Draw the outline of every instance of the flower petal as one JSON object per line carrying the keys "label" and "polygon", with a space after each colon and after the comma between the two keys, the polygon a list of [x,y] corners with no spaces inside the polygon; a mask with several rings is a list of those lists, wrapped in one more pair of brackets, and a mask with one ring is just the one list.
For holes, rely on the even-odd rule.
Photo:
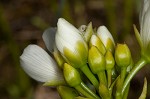
{"label": "flower petal", "polygon": [[57,34],[59,34],[63,39],[72,44],[74,44],[78,41],[80,40],[80,41],[84,42],[84,40],[80,34],[81,34],[80,31],[71,24],[64,19],[63,18],[59,18],[57,25],[58,31],[57,29]]}
{"label": "flower petal", "polygon": [[143,42],[143,46],[146,48],[147,47],[149,42],[150,42],[150,27],[149,29],[150,23],[150,1],[148,0],[144,0],[143,4],[143,8],[141,14],[141,15],[140,19],[141,17],[140,22],[140,26],[141,30],[140,30],[142,42]]}
{"label": "flower petal", "polygon": [[76,48],[76,43],[80,41],[81,42],[84,44],[85,48],[86,49],[87,49],[87,45],[84,40],[80,34],[80,31],[77,29],[71,24],[64,19],[62,18],[61,17],[58,21],[57,26],[58,24],[58,29],[56,35],[56,40],[55,38],[56,44],[56,45],[58,49],[62,54],[63,52],[63,48],[65,47],[69,48],[72,52],[76,52],[75,46]]}
{"label": "flower petal", "polygon": [[145,14],[146,13],[147,13],[150,3],[150,1],[148,0],[143,0],[142,3],[142,5],[139,17],[141,27],[143,27],[144,22],[143,24],[143,22]]}
{"label": "flower petal", "polygon": [[115,46],[114,40],[111,34],[105,26],[100,26],[97,31],[98,35],[98,38],[99,36],[101,40],[106,47],[107,43],[107,40],[110,38]]}
{"label": "flower petal", "polygon": [[47,29],[46,29],[43,34],[42,37],[46,45],[47,49],[51,52],[53,52],[55,43],[55,40],[56,28],[51,28],[51,27]]}
{"label": "flower petal", "polygon": [[30,45],[25,48],[23,53],[20,57],[20,62],[22,67],[26,73],[34,79],[41,82],[51,81],[53,82],[62,81],[64,80],[62,74],[63,76],[62,72],[57,66],[56,62],[48,55],[46,51],[43,50],[43,49],[36,45]]}

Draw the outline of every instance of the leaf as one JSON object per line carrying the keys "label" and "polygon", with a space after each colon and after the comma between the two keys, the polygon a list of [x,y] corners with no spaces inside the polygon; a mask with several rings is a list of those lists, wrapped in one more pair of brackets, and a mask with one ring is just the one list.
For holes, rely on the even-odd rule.
{"label": "leaf", "polygon": [[140,34],[136,27],[137,26],[133,24],[133,26],[136,38],[141,48],[142,48],[143,44],[142,46],[142,42]]}
{"label": "leaf", "polygon": [[147,89],[147,80],[148,79],[144,78],[144,83],[143,90],[140,97],[138,98],[141,99],[146,99]]}

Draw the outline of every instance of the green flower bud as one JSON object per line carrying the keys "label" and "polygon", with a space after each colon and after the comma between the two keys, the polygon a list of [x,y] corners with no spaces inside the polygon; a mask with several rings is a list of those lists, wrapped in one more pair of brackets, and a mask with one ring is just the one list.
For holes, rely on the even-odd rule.
{"label": "green flower bud", "polygon": [[116,62],[119,67],[128,67],[126,66],[130,65],[131,61],[131,54],[129,49],[127,45],[125,44],[117,44],[117,46],[115,52],[115,58]]}
{"label": "green flower bud", "polygon": [[101,71],[104,71],[106,67],[105,68],[106,64],[105,59],[101,52],[94,46],[92,46],[89,51],[88,61],[91,69],[94,74],[96,74]]}
{"label": "green flower bud", "polygon": [[97,36],[93,34],[90,40],[89,45],[91,48],[93,45],[97,47],[100,52],[104,55],[106,52],[105,46],[104,45],[98,36]]}
{"label": "green flower bud", "polygon": [[89,41],[93,33],[92,22],[90,22],[87,27],[84,35],[84,38],[86,42],[90,42]]}
{"label": "green flower bud", "polygon": [[73,99],[79,95],[78,93],[75,89],[65,86],[59,86],[58,85],[57,90],[61,98],[62,99]]}
{"label": "green flower bud", "polygon": [[106,70],[113,69],[115,64],[115,61],[113,56],[111,52],[109,51],[108,50],[105,56],[106,62]]}
{"label": "green flower bud", "polygon": [[64,76],[67,83],[72,87],[74,87],[80,84],[81,82],[81,78],[79,72],[74,68],[70,65],[66,63],[64,65],[64,70],[63,68],[64,72]]}

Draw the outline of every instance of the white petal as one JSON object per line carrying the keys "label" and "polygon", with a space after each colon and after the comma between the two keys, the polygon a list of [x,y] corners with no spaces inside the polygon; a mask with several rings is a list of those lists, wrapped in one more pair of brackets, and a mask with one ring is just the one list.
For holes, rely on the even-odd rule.
{"label": "white petal", "polygon": [[97,31],[98,35],[97,33],[98,36],[106,47],[107,41],[109,38],[110,38],[115,46],[114,40],[111,34],[105,26],[100,26]]}
{"label": "white petal", "polygon": [[142,5],[139,17],[140,23],[140,24],[143,28],[143,22],[145,14],[146,13],[147,13],[150,3],[150,1],[148,0],[143,0],[142,3]]}
{"label": "white petal", "polygon": [[140,24],[141,22],[141,29],[140,34],[141,32],[141,38],[143,43],[144,44],[142,45],[146,47],[150,41],[150,1],[148,0],[144,0],[143,7],[142,17],[140,18],[142,18]]}
{"label": "white petal", "polygon": [[55,40],[56,28],[49,28],[45,30],[42,36],[43,39],[46,45],[47,49],[51,52],[54,50]]}
{"label": "white petal", "polygon": [[58,30],[57,31],[58,34],[65,40],[73,44],[74,44],[79,40],[84,41],[81,35],[79,34],[81,34],[80,31],[71,24],[64,19],[63,18],[59,18],[57,25]]}
{"label": "white petal", "polygon": [[76,50],[74,49],[76,45],[77,42],[80,41],[84,43],[85,47],[86,50],[87,48],[87,46],[85,42],[80,34],[81,34],[79,30],[77,29],[71,24],[64,19],[62,18],[61,18],[58,20],[57,27],[58,25],[57,30],[56,37],[55,42],[56,40],[56,45],[58,49],[62,54],[63,52],[63,48],[66,47],[70,49],[71,51],[75,52]]}
{"label": "white petal", "polygon": [[22,67],[26,73],[34,79],[41,82],[52,81],[62,81],[63,79],[62,75],[63,75],[60,69],[58,68],[56,63],[43,49],[36,45],[30,45],[25,48],[23,53],[20,57],[20,62]]}
{"label": "white petal", "polygon": [[58,35],[60,34],[56,34],[56,39],[55,37],[56,43],[56,45],[58,49],[61,53],[63,53],[64,47],[68,48],[72,51],[74,52],[75,51],[74,46],[76,44],[72,45],[68,42],[67,42],[63,39],[61,39],[63,38]]}
{"label": "white petal", "polygon": [[95,45],[97,42],[97,36],[93,34],[91,37],[91,41],[89,41],[93,44],[91,45]]}

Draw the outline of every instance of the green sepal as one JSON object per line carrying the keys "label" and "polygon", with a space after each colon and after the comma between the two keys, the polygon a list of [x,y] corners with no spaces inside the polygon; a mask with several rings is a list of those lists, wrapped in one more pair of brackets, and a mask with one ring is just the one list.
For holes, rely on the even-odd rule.
{"label": "green sepal", "polygon": [[114,52],[115,46],[113,42],[109,37],[107,40],[106,47],[105,45],[107,52],[108,50],[111,51],[113,54]]}
{"label": "green sepal", "polygon": [[94,46],[92,46],[89,51],[88,62],[92,72],[95,74],[96,74],[101,71],[104,71],[106,68],[106,63],[105,58],[101,52]]}
{"label": "green sepal", "polygon": [[144,83],[143,90],[139,98],[140,99],[146,99],[147,89],[147,80],[148,79],[144,78]]}
{"label": "green sepal", "polygon": [[89,47],[96,46],[100,52],[104,55],[105,55],[106,51],[106,49],[104,45],[98,36],[94,35],[92,35],[92,36],[89,43]]}
{"label": "green sepal", "polygon": [[133,26],[136,38],[142,50],[143,45],[142,44],[142,42],[141,37],[139,31],[137,29],[135,24],[133,24]]}
{"label": "green sepal", "polygon": [[70,48],[64,47],[63,51],[64,51],[65,60],[74,67],[76,68],[80,68],[86,64],[87,60],[88,53],[88,49],[85,47],[87,47],[83,42],[79,41],[78,41],[75,46],[75,50],[77,51],[74,52],[69,49]]}
{"label": "green sepal", "polygon": [[90,22],[87,27],[85,32],[84,37],[85,41],[88,43],[91,37],[94,32],[93,31],[92,22]]}
{"label": "green sepal", "polygon": [[42,85],[45,86],[57,86],[62,85],[66,85],[66,82],[64,81],[56,81],[58,82],[54,81],[51,80],[46,82]]}
{"label": "green sepal", "polygon": [[113,69],[114,68],[115,62],[114,58],[111,52],[109,51],[107,51],[105,56],[106,64],[106,70]]}
{"label": "green sepal", "polygon": [[64,70],[63,68],[64,73],[63,71],[65,79],[68,84],[72,87],[74,87],[80,84],[82,80],[81,79],[79,72],[73,67],[70,65],[66,63],[64,65]]}
{"label": "green sepal", "polygon": [[61,98],[62,99],[73,99],[78,96],[79,96],[78,92],[73,88],[65,86],[59,86],[58,85],[57,90]]}
{"label": "green sepal", "polygon": [[63,65],[65,62],[64,58],[61,56],[60,52],[56,49],[54,49],[53,55],[57,63],[60,68],[63,68]]}

